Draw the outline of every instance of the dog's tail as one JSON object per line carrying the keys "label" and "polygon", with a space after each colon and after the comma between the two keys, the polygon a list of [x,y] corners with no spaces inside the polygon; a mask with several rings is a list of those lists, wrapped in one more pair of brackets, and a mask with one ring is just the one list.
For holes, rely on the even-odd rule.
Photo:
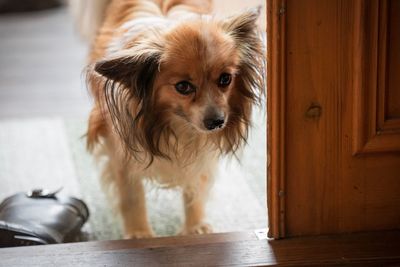
{"label": "dog's tail", "polygon": [[87,41],[92,42],[96,35],[97,31],[100,27],[104,19],[104,14],[107,7],[111,0],[69,0],[69,4],[71,12],[74,18],[76,26],[81,36]]}

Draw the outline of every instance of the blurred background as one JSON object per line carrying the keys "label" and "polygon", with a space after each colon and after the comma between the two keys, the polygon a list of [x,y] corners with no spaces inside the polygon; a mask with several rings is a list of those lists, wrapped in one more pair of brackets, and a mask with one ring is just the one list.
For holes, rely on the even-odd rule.
{"label": "blurred background", "polygon": [[[66,1],[58,0],[0,0],[0,201],[11,194],[36,188],[46,188],[51,190],[63,187],[62,194],[81,197],[88,205],[92,215],[84,228],[83,240],[119,239],[122,235],[119,218],[115,216],[98,182],[100,168],[86,151],[84,134],[91,104],[91,100],[85,85],[84,71],[89,45],[79,37],[77,28]],[[253,128],[248,145],[244,151],[241,162],[225,159],[219,169],[217,180],[207,207],[210,222],[216,232],[241,231],[266,227],[265,176],[266,172],[265,109],[255,110]],[[146,185],[150,220],[156,233],[162,237],[178,233],[183,219],[183,213],[179,190],[154,190],[152,185]],[[239,0],[215,0],[215,10],[220,17],[239,12],[245,8],[260,5],[264,6],[264,1],[258,0],[243,1]],[[265,29],[265,6],[260,21],[260,27]]]}

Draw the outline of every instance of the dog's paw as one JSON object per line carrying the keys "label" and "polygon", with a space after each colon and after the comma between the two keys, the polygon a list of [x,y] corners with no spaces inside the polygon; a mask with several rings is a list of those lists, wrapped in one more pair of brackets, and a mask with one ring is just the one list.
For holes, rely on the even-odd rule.
{"label": "dog's paw", "polygon": [[151,231],[132,231],[128,233],[125,233],[124,238],[127,239],[142,239],[155,237],[155,234]]}
{"label": "dog's paw", "polygon": [[206,234],[214,232],[213,231],[212,227],[210,224],[202,222],[196,225],[189,227],[185,227],[181,233],[181,235],[202,234]]}

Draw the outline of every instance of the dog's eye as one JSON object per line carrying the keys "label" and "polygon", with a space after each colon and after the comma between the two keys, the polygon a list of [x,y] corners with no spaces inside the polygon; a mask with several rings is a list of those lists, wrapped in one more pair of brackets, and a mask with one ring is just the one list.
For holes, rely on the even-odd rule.
{"label": "dog's eye", "polygon": [[222,73],[219,78],[218,85],[218,86],[222,87],[226,87],[227,86],[231,83],[232,79],[232,75],[227,73]]}
{"label": "dog's eye", "polygon": [[180,81],[182,82],[178,82],[175,86],[176,91],[183,95],[188,95],[192,93],[196,90],[195,86],[190,83],[191,82],[185,81]]}

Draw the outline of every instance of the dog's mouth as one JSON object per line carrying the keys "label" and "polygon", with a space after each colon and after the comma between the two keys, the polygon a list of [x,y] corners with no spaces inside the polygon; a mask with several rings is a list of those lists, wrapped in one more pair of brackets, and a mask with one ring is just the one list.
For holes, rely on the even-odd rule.
{"label": "dog's mouth", "polygon": [[196,125],[192,124],[195,129],[199,132],[206,134],[210,134],[222,131],[225,127],[225,124],[221,125],[220,125],[217,127],[212,129],[208,129],[204,127],[199,127]]}
{"label": "dog's mouth", "polygon": [[204,125],[199,125],[188,120],[186,120],[186,124],[187,123],[196,131],[205,134],[210,134],[222,131],[225,128],[226,124],[225,122],[221,124],[219,123],[215,125],[207,127]]}

